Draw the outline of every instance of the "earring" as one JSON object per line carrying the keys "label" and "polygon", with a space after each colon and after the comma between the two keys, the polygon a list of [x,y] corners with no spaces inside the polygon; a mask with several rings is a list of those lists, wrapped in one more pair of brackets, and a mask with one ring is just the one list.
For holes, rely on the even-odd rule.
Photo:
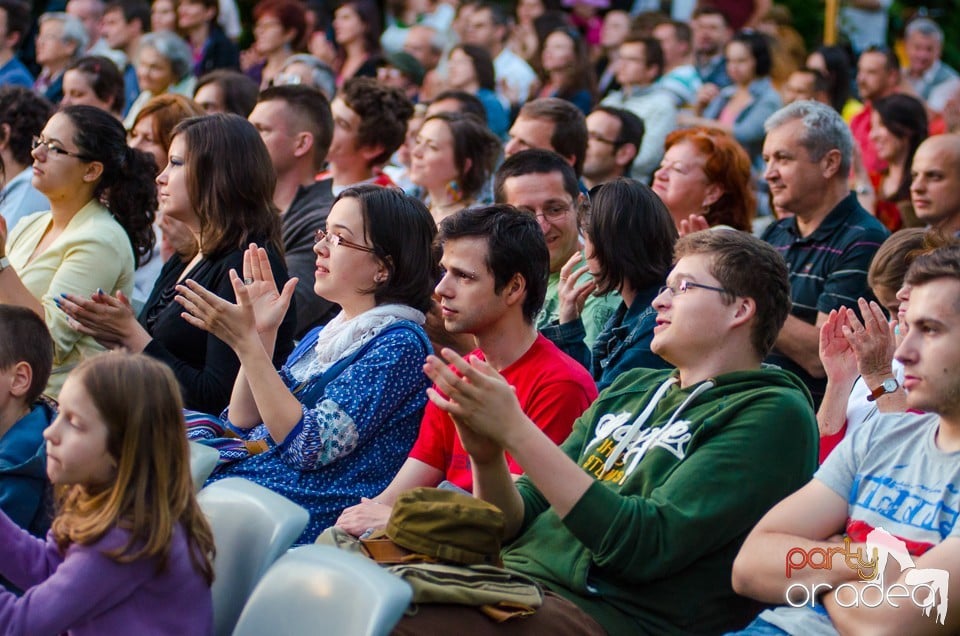
{"label": "earring", "polygon": [[455,203],[461,201],[463,197],[463,193],[460,188],[459,183],[455,180],[451,180],[446,187],[446,193],[451,202]]}

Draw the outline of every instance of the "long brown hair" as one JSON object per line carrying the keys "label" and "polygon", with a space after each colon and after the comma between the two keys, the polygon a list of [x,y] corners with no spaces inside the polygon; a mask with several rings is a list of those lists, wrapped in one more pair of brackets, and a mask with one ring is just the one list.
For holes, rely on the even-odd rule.
{"label": "long brown hair", "polygon": [[236,249],[243,249],[252,241],[271,246],[279,256],[283,254],[280,217],[272,199],[276,183],[276,174],[265,145],[256,129],[245,119],[235,114],[214,114],[182,120],[173,131],[173,138],[182,135],[186,146],[184,170],[189,198],[200,221],[201,249],[205,257],[212,257]]}
{"label": "long brown hair", "polygon": [[70,379],[81,383],[108,429],[107,452],[117,461],[116,478],[107,486],[94,489],[82,484],[65,485],[56,489],[57,515],[50,530],[62,553],[72,544],[90,545],[118,526],[131,533],[127,544],[105,555],[120,563],[128,563],[142,559],[156,558],[158,572],[166,567],[174,534],[178,525],[183,524],[194,568],[210,583],[213,579],[212,559],[215,551],[212,532],[196,500],[189,464],[189,453],[178,383],[167,366],[144,355],[117,352],[104,354],[85,360],[70,374]]}

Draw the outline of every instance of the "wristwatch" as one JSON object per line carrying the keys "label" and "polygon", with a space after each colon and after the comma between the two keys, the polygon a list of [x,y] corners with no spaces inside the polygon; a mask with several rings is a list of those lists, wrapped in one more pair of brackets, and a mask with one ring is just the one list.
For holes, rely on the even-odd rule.
{"label": "wristwatch", "polygon": [[874,401],[883,395],[896,392],[900,386],[896,378],[892,377],[883,381],[881,385],[872,390],[871,394],[866,399],[871,402]]}
{"label": "wristwatch", "polygon": [[1,272],[10,267],[10,262],[8,257],[4,256],[0,257],[0,272]]}

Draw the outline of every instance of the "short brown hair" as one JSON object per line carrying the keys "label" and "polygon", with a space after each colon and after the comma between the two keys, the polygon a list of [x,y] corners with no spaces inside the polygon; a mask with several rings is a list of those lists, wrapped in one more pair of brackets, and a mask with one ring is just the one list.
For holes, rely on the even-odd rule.
{"label": "short brown hair", "polygon": [[876,252],[870,264],[868,272],[868,285],[873,289],[880,287],[896,291],[902,286],[909,266],[924,247],[926,230],[922,228],[908,228],[896,232],[887,238]]}
{"label": "short brown hair", "polygon": [[357,133],[357,147],[368,147],[383,146],[383,151],[372,160],[371,165],[385,163],[405,140],[407,123],[414,111],[413,102],[399,89],[385,86],[368,77],[356,77],[346,81],[337,96],[361,118]]}
{"label": "short brown hair", "polygon": [[204,111],[191,99],[182,95],[171,93],[165,93],[150,99],[137,114],[132,129],[145,117],[153,116],[153,135],[157,143],[161,145],[165,153],[169,150],[174,128],[184,119],[205,115]]}
{"label": "short brown hair", "polygon": [[21,362],[25,362],[31,367],[32,380],[24,399],[25,404],[31,404],[38,399],[46,387],[52,368],[54,353],[54,344],[44,320],[31,310],[20,306],[0,304],[0,370],[5,371]]}
{"label": "short brown hair", "polygon": [[563,99],[550,97],[535,99],[524,104],[519,111],[518,117],[550,121],[555,125],[550,141],[553,150],[564,158],[574,156],[573,168],[578,178],[582,173],[588,141],[588,133],[583,112],[571,102]]}
{"label": "short brown hair", "polygon": [[[919,286],[941,278],[947,278],[960,281],[960,245],[953,244],[917,256],[911,265],[907,273],[905,282],[912,286]],[[960,305],[960,297],[955,302]]]}
{"label": "short brown hair", "polygon": [[791,308],[790,285],[787,266],[782,256],[769,244],[745,232],[725,229],[701,231],[681,237],[676,245],[675,254],[676,261],[687,255],[704,254],[711,256],[710,271],[727,293],[721,294],[726,302],[733,302],[734,297],[745,297],[753,299],[756,305],[755,317],[751,330],[751,341],[757,354],[762,358],[770,352]]}

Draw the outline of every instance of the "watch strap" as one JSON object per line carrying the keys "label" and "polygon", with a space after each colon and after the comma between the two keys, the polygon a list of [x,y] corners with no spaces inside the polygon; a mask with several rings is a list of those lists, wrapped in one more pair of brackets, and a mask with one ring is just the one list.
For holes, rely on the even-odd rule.
{"label": "watch strap", "polygon": [[[888,380],[884,380],[880,385],[873,389],[867,397],[867,401],[872,402],[876,400],[880,397],[886,394],[895,392],[899,386],[899,382],[894,378],[889,378]],[[890,379],[892,379],[894,383],[894,389],[889,390],[885,387]]]}

